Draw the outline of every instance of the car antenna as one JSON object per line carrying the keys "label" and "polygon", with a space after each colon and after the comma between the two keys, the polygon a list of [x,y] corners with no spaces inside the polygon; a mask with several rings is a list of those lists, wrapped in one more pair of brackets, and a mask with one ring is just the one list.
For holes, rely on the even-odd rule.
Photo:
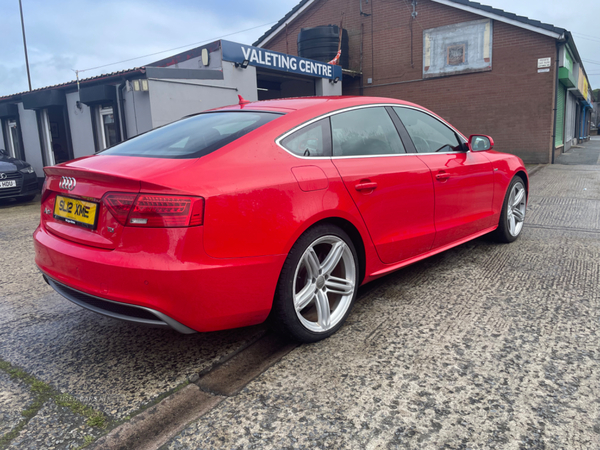
{"label": "car antenna", "polygon": [[239,101],[239,105],[243,105],[249,103],[251,102],[245,99],[240,95],[238,94]]}

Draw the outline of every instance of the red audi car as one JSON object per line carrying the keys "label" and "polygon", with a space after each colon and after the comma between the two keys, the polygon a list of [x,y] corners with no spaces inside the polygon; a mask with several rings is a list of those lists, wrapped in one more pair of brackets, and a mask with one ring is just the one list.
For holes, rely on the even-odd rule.
{"label": "red audi car", "polygon": [[407,265],[493,231],[500,241],[513,242],[522,231],[528,194],[528,175],[519,157],[494,151],[491,137],[476,135],[467,138],[440,117],[421,106],[393,99],[361,97],[316,97],[254,102],[246,102],[194,115],[124,142],[101,153],[47,168],[41,203],[41,222],[34,235],[36,262],[47,282],[61,295],[83,307],[111,317],[146,324],[173,328],[183,333],[203,332],[257,324],[267,320],[299,341],[310,342],[328,337],[341,327],[350,311],[359,286]]}

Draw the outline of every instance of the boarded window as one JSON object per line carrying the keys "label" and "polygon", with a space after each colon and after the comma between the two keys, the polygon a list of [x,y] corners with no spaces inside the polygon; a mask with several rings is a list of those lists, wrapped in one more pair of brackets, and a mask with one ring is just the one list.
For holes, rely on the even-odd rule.
{"label": "boarded window", "polygon": [[428,78],[472,72],[487,71],[492,69],[492,21],[488,19],[467,22],[429,29],[423,31],[424,36],[423,77]]}

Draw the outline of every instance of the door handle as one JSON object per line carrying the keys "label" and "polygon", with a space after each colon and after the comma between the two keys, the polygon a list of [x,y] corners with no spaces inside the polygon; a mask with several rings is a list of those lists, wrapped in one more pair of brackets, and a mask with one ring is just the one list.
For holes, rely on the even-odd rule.
{"label": "door handle", "polygon": [[378,187],[376,182],[364,182],[355,185],[355,190],[359,191],[373,190]]}
{"label": "door handle", "polygon": [[436,174],[436,179],[439,181],[445,181],[449,179],[451,175],[447,173],[443,172]]}

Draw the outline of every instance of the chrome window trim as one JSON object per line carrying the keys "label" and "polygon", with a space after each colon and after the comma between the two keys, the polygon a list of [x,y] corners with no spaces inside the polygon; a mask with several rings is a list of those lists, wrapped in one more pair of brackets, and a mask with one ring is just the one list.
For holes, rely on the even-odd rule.
{"label": "chrome window trim", "polygon": [[[444,120],[440,120],[440,118],[429,112],[422,109],[407,105],[395,105],[392,107],[401,107],[414,110],[419,111],[428,115],[449,128],[458,135],[458,137],[464,141],[463,143],[467,143],[469,141],[462,135],[463,134],[450,124]],[[437,154],[435,153],[420,153],[423,154]],[[449,153],[457,153],[455,152],[446,152]]]}
{"label": "chrome window trim", "polygon": [[[407,152],[398,154],[366,155],[336,156],[319,156],[314,157],[297,155],[286,148],[280,142],[295,132],[296,132],[318,121],[332,116],[338,114],[354,110],[375,107],[398,107],[412,109],[426,114],[439,121],[440,119],[429,112],[414,106],[390,103],[376,103],[378,104],[358,105],[329,112],[305,122],[291,129],[275,139],[275,144],[292,156],[302,160],[320,160],[343,159],[370,158],[413,156],[449,154],[459,154],[469,152],[462,151],[423,153],[411,153]],[[445,121],[441,123],[449,128],[456,133],[463,144],[468,142],[461,133]]]}

